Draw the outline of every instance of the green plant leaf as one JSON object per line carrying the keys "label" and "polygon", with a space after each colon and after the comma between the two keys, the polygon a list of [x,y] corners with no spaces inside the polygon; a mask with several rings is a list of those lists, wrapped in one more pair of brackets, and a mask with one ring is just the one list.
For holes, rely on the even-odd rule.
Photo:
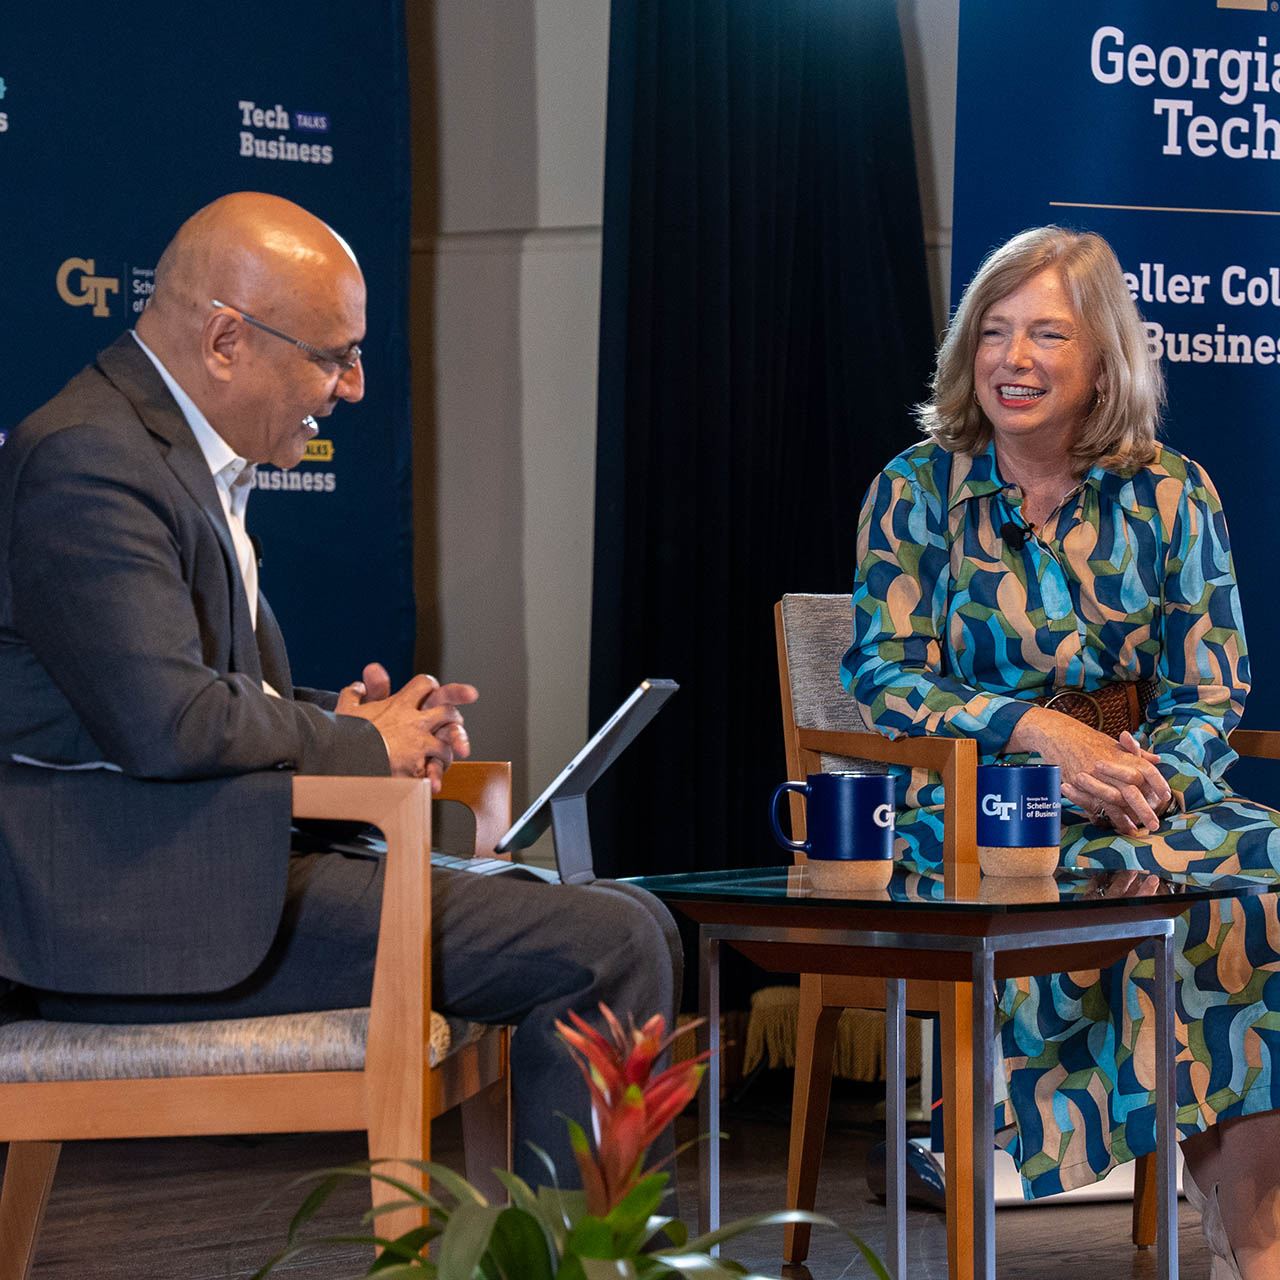
{"label": "green plant leaf", "polygon": [[316,1171],[298,1178],[294,1185],[300,1185],[315,1177],[338,1175],[348,1178],[361,1178],[386,1182],[403,1189],[406,1194],[425,1202],[427,1195],[419,1188],[381,1170],[377,1166],[392,1165],[407,1165],[427,1171],[433,1166],[414,1160],[399,1160],[391,1158],[381,1158],[376,1160],[357,1161]]}
{"label": "green plant leaf", "polygon": [[681,1254],[672,1256],[653,1255],[662,1262],[662,1270],[641,1269],[645,1280],[662,1275],[671,1275],[727,1278],[735,1280],[745,1276],[749,1280],[777,1280],[774,1278],[751,1274],[740,1264],[730,1259],[715,1257],[704,1254]]}
{"label": "green plant leaf", "polygon": [[581,1260],[571,1254],[563,1256],[556,1274],[556,1280],[586,1280]]}
{"label": "green plant leaf", "polygon": [[604,1221],[612,1228],[615,1245],[609,1254],[597,1254],[593,1256],[629,1257],[638,1254],[645,1243],[659,1228],[656,1224],[671,1220],[656,1218],[654,1212],[665,1197],[669,1174],[657,1173],[642,1178],[607,1216]]}
{"label": "green plant leaf", "polygon": [[586,1195],[579,1191],[563,1191],[555,1187],[540,1186],[536,1192],[539,1208],[538,1216],[554,1232],[558,1252],[563,1252],[564,1241],[576,1222],[586,1215]]}
{"label": "green plant leaf", "polygon": [[[784,1210],[750,1216],[722,1226],[715,1231],[699,1236],[687,1244],[685,1252],[692,1254],[696,1253],[707,1254],[713,1246],[760,1227],[801,1222],[835,1227],[837,1224],[825,1216],[802,1210]],[[658,1256],[666,1256],[665,1250]]]}
{"label": "green plant leaf", "polygon": [[273,1272],[282,1263],[300,1255],[328,1246],[338,1244],[357,1244],[375,1247],[383,1247],[390,1243],[383,1238],[373,1235],[332,1235],[297,1242],[271,1259],[250,1278],[250,1280],[261,1280]]}
{"label": "green plant leaf", "polygon": [[494,1175],[507,1190],[514,1205],[536,1214],[537,1196],[525,1181],[516,1174],[496,1168],[492,1170]]}
{"label": "green plant leaf", "polygon": [[878,1255],[858,1236],[854,1232],[846,1231],[846,1236],[856,1246],[878,1280],[892,1280],[892,1277]]}
{"label": "green plant leaf", "polygon": [[644,1231],[644,1242],[647,1243],[660,1234],[665,1235],[672,1247],[683,1248],[688,1241],[688,1228],[680,1219],[668,1216],[651,1216],[645,1224]]}
{"label": "green plant leaf", "polygon": [[621,1256],[621,1252],[616,1246],[615,1232],[608,1220],[586,1215],[574,1227],[567,1238],[565,1253],[573,1253],[585,1261],[589,1258],[610,1260]]}
{"label": "green plant leaf", "polygon": [[565,1220],[559,1198],[559,1194],[550,1188],[540,1187],[535,1197],[535,1207],[531,1210],[542,1224],[552,1245],[554,1255],[562,1258],[569,1228]]}
{"label": "green plant leaf", "polygon": [[484,1196],[464,1178],[446,1166],[432,1162],[421,1166],[423,1172],[427,1173],[428,1177],[442,1186],[459,1202],[459,1206],[468,1202],[483,1206],[488,1203]]}
{"label": "green plant leaf", "polygon": [[295,1187],[307,1185],[320,1178],[319,1183],[311,1190],[291,1220],[287,1238],[290,1243],[294,1242],[301,1227],[305,1225],[325,1203],[335,1189],[345,1181],[353,1179],[374,1179],[392,1182],[414,1198],[416,1202],[422,1200],[422,1193],[417,1189],[390,1179],[385,1175],[373,1171],[373,1162],[363,1161],[356,1163],[317,1170],[294,1179],[288,1186]]}
{"label": "green plant leaf", "polygon": [[305,1251],[309,1246],[304,1245],[287,1249],[272,1258],[253,1274],[250,1280],[263,1280],[274,1271],[277,1265],[290,1259],[300,1253]]}
{"label": "green plant leaf", "polygon": [[639,1273],[634,1263],[627,1259],[615,1260],[585,1257],[580,1260],[582,1272],[586,1280],[638,1280]]}
{"label": "green plant leaf", "polygon": [[[422,1204],[420,1200],[415,1198],[383,1202],[371,1208],[364,1213],[362,1221],[368,1223],[374,1222],[378,1216],[405,1209],[422,1209],[430,1207]],[[447,1211],[442,1208],[437,1208],[433,1211],[441,1216],[447,1221]]]}
{"label": "green plant leaf", "polygon": [[655,1211],[664,1199],[670,1174],[663,1172],[648,1175],[640,1179],[606,1217],[609,1222],[646,1221]]}
{"label": "green plant leaf", "polygon": [[420,1261],[428,1244],[442,1233],[442,1228],[435,1225],[424,1225],[405,1233],[386,1245],[383,1252],[370,1267],[366,1275],[372,1275],[409,1261],[420,1270]]}
{"label": "green plant leaf", "polygon": [[295,1242],[302,1227],[306,1225],[329,1198],[334,1190],[347,1179],[335,1172],[323,1178],[305,1198],[291,1219],[286,1238],[290,1245]]}
{"label": "green plant leaf", "polygon": [[547,1152],[536,1144],[528,1141],[526,1144],[548,1170],[553,1187],[558,1188],[558,1176],[554,1161]]}
{"label": "green plant leaf", "polygon": [[562,1255],[566,1233],[558,1193],[553,1209],[550,1200],[543,1202],[522,1179],[513,1174],[506,1174],[497,1169],[493,1170],[508,1188],[513,1202],[512,1207],[522,1210],[532,1218],[542,1232],[549,1258],[558,1259]]}
{"label": "green plant leaf", "polygon": [[638,1253],[647,1247],[650,1252],[659,1247],[652,1242],[660,1236],[666,1236],[667,1244],[659,1245],[663,1248],[683,1248],[689,1236],[689,1228],[676,1217],[666,1217],[655,1215],[645,1222],[644,1226],[628,1239],[628,1253]]}
{"label": "green plant leaf", "polygon": [[484,1203],[469,1202],[458,1205],[441,1235],[438,1264],[441,1272],[452,1280],[470,1280],[482,1256],[486,1253],[495,1224],[503,1209]]}
{"label": "green plant leaf", "polygon": [[565,1121],[569,1135],[571,1148],[576,1156],[580,1153],[589,1155],[591,1150],[591,1144],[582,1126],[576,1121],[564,1113],[556,1113]]}
{"label": "green plant leaf", "polygon": [[520,1208],[508,1207],[500,1212],[489,1240],[489,1253],[502,1280],[553,1280],[555,1272],[549,1244],[543,1225],[535,1216]]}
{"label": "green plant leaf", "polygon": [[[348,1177],[359,1177],[383,1183],[400,1191],[412,1203],[440,1212],[448,1212],[446,1206],[428,1192],[400,1178],[379,1171],[374,1166],[378,1164],[409,1164],[428,1172],[433,1168],[445,1169],[445,1165],[435,1166],[416,1161],[377,1160],[323,1171],[323,1173],[338,1174]],[[371,1212],[375,1215],[389,1211],[390,1205],[378,1205]]]}

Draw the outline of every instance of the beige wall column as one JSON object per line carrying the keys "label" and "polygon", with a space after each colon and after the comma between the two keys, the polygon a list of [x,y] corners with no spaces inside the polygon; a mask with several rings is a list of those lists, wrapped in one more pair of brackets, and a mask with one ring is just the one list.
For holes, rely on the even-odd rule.
{"label": "beige wall column", "polygon": [[[609,8],[607,0],[408,0],[414,175],[411,346],[414,402],[416,550],[420,664],[443,677],[471,679],[483,696],[468,718],[478,755],[514,761],[517,804],[542,788],[583,741],[587,729],[599,292]],[[898,0],[908,72],[937,324],[945,320],[950,259],[957,0]]]}

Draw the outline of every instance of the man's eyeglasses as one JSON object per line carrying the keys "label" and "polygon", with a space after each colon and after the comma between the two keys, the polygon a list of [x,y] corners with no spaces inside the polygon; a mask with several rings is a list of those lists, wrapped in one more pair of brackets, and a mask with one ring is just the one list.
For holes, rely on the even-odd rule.
{"label": "man's eyeglasses", "polygon": [[217,299],[211,299],[211,304],[216,307],[231,310],[247,323],[298,348],[315,361],[323,365],[333,365],[343,374],[350,372],[361,359],[361,348],[357,345],[353,345],[340,354],[325,351],[313,345],[289,335],[269,325],[252,315]]}

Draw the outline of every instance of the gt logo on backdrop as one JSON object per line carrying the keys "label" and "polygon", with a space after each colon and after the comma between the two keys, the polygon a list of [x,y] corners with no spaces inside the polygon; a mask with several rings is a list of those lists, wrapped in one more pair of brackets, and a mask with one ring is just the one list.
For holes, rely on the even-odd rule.
{"label": "gt logo on backdrop", "polygon": [[118,278],[97,275],[95,260],[72,257],[65,260],[59,268],[56,277],[56,286],[59,296],[66,304],[76,307],[92,305],[94,316],[106,317],[111,314],[106,300],[109,294],[119,294],[120,282]]}

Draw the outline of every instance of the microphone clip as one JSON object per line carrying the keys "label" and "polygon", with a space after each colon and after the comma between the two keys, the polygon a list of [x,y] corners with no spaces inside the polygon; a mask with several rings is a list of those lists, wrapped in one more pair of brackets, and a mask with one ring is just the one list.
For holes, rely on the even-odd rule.
{"label": "microphone clip", "polygon": [[1008,546],[1015,550],[1022,550],[1034,532],[1028,527],[1011,520],[1004,523],[1000,531],[1001,538]]}

